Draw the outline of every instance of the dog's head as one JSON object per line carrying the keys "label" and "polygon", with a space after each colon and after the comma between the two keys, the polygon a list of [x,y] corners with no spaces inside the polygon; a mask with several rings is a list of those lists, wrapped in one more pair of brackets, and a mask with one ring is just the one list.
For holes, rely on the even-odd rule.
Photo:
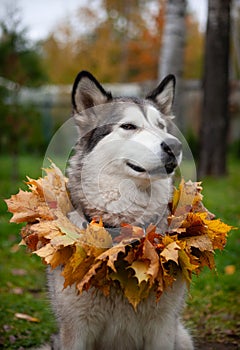
{"label": "dog's head", "polygon": [[[80,139],[70,165],[69,177],[70,181],[70,190],[74,205],[78,206],[80,201],[82,205],[102,209],[99,211],[119,212],[123,211],[133,203],[132,210],[137,216],[137,206],[143,210],[149,203],[149,198],[155,190],[149,189],[152,183],[161,182],[162,186],[161,194],[155,194],[162,197],[151,208],[152,212],[159,210],[160,202],[167,204],[171,194],[171,176],[181,161],[182,155],[182,149],[181,142],[169,132],[168,127],[172,114],[172,106],[174,97],[175,79],[173,75],[168,76],[150,93],[144,99],[120,97],[113,98],[111,93],[106,91],[98,81],[88,72],[82,71],[77,77],[74,84],[72,94],[73,115],[79,129]],[[140,190],[133,191],[133,185]]]}
{"label": "dog's head", "polygon": [[111,93],[105,91],[99,83],[90,73],[83,71],[77,77],[73,86],[72,101],[75,119],[79,127],[85,154],[93,153],[98,157],[102,154],[103,148],[106,153],[104,158],[113,161],[116,165],[122,167],[118,171],[125,172],[127,176],[135,177],[141,179],[152,177],[164,177],[172,174],[180,162],[182,155],[182,149],[180,141],[168,132],[168,125],[169,121],[172,117],[172,105],[174,96],[175,80],[173,75],[167,76],[154,91],[147,95],[146,99],[124,98],[112,98]]}

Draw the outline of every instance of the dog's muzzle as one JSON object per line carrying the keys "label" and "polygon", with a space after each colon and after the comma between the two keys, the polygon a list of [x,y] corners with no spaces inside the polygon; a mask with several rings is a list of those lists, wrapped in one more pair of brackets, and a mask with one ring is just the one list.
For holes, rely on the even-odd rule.
{"label": "dog's muzzle", "polygon": [[178,159],[180,158],[182,151],[182,145],[180,141],[178,139],[174,138],[169,138],[162,142],[161,145],[162,153],[161,160],[164,165],[167,174],[171,174],[175,169],[178,165]]}

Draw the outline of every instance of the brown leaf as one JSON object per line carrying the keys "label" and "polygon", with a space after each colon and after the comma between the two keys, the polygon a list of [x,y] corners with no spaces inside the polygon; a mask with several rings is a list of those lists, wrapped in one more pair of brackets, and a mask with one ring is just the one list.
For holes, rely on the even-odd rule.
{"label": "brown leaf", "polygon": [[42,198],[33,193],[20,190],[18,194],[12,195],[10,199],[4,201],[7,203],[9,212],[14,213],[10,221],[15,223],[30,222],[35,222],[39,217],[43,217],[47,220],[52,220],[55,218],[53,213],[49,211],[48,207]]}
{"label": "brown leaf", "polygon": [[76,286],[79,291],[81,292],[89,285],[91,280],[96,274],[98,269],[101,267],[102,263],[103,262],[99,261],[91,265],[90,269],[89,269],[80,281],[81,282],[78,282]]}
{"label": "brown leaf", "polygon": [[123,241],[124,240],[135,238],[139,239],[144,237],[144,232],[142,228],[125,223],[124,222],[121,226],[121,230],[120,234],[116,237],[114,238],[114,242],[119,243]]}
{"label": "brown leaf", "polygon": [[207,234],[202,234],[204,235],[189,237],[185,239],[187,246],[197,248],[201,251],[208,251],[213,252],[213,245],[211,240]]}
{"label": "brown leaf", "polygon": [[210,269],[213,270],[211,269],[215,268],[214,255],[213,253],[208,251],[206,251],[202,252],[199,256],[199,264],[202,269],[205,265],[206,266]]}
{"label": "brown leaf", "polygon": [[174,242],[176,241],[169,243],[163,250],[160,254],[160,258],[161,257],[163,262],[167,262],[170,260],[174,261],[177,265],[178,263],[178,259],[180,247],[177,243],[178,242]]}
{"label": "brown leaf", "polygon": [[173,196],[172,208],[172,212],[175,216],[179,216],[184,215],[190,211],[192,207],[202,200],[201,190],[202,190],[200,183],[190,181],[186,182],[182,179],[178,190],[175,189]]}
{"label": "brown leaf", "polygon": [[150,284],[152,284],[157,276],[158,276],[160,264],[159,256],[157,253],[155,248],[147,238],[146,238],[143,243],[142,252],[142,259],[146,259],[150,262],[149,263],[147,271],[147,274],[151,276]]}
{"label": "brown leaf", "polygon": [[108,266],[114,271],[116,272],[115,262],[118,260],[118,255],[121,253],[125,254],[127,245],[123,244],[119,244],[107,250],[97,257],[97,260],[106,261],[107,265]]}

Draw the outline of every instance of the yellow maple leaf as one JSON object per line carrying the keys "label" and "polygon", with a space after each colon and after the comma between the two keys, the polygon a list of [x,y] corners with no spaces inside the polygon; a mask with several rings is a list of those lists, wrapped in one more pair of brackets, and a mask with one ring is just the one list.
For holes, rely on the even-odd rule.
{"label": "yellow maple leaf", "polygon": [[101,250],[99,251],[104,250],[109,248],[113,246],[112,238],[108,231],[104,228],[102,223],[97,223],[93,220],[87,227],[81,239],[84,243],[93,247],[99,248]]}
{"label": "yellow maple leaf", "polygon": [[200,215],[203,221],[206,225],[208,229],[208,234],[211,240],[213,245],[213,249],[218,249],[222,250],[225,246],[226,244],[227,236],[228,232],[235,228],[224,223],[219,219],[211,220],[207,219],[207,214],[203,213],[200,214]]}
{"label": "yellow maple leaf", "polygon": [[134,271],[134,277],[136,277],[138,281],[139,286],[143,281],[148,282],[149,278],[148,271],[148,267],[149,263],[150,262],[146,261],[135,260],[131,265],[126,268],[131,269]]}
{"label": "yellow maple leaf", "polygon": [[181,272],[187,283],[190,285],[192,273],[193,272],[198,268],[198,265],[192,264],[189,255],[184,250],[180,250],[179,253],[179,264],[181,268]]}
{"label": "yellow maple leaf", "polygon": [[135,310],[140,301],[148,296],[151,288],[149,284],[145,281],[143,281],[140,285],[137,278],[132,276],[130,269],[125,269],[124,267],[120,267],[117,272],[114,272],[110,274],[110,278],[114,281],[118,281],[120,285],[124,293],[124,294],[132,306],[133,306]]}

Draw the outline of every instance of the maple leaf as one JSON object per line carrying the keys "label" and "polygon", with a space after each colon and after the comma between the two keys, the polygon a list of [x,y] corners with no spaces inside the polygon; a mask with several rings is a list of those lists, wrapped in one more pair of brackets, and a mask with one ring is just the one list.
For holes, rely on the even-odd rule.
{"label": "maple leaf", "polygon": [[155,292],[157,302],[165,289],[171,287],[179,274],[190,284],[193,273],[199,274],[204,265],[214,269],[214,249],[224,249],[228,232],[234,228],[225,224],[219,219],[213,221],[213,216],[203,205],[201,192],[202,188],[200,183],[182,180],[178,189],[175,189],[170,207],[171,212],[168,218],[169,227],[167,232],[159,233],[153,224],[146,228],[146,232],[140,227],[134,226],[129,223],[123,223],[119,234],[114,240],[114,245],[110,234],[104,227],[103,222],[94,220],[84,230],[77,227],[68,220],[67,213],[72,209],[66,186],[67,180],[56,166],[52,163],[50,168],[45,170],[46,176],[37,180],[28,178],[27,184],[30,192],[21,191],[7,200],[8,209],[13,215],[11,222],[22,223],[28,223],[21,230],[22,241],[32,252],[42,258],[43,262],[55,268],[61,264],[64,281],[64,288],[74,284],[80,293],[92,287],[100,289],[105,296],[109,295],[112,284],[118,285],[135,309],[142,299],[147,297],[151,291]]}
{"label": "maple leaf", "polygon": [[102,263],[101,261],[96,261],[98,262],[94,262],[83,277],[80,281],[81,282],[78,282],[76,286],[79,291],[81,292],[85,289],[87,289],[86,286],[89,286],[91,279],[97,274],[97,270],[101,267]]}
{"label": "maple leaf", "polygon": [[164,278],[164,273],[162,265],[160,265],[158,270],[158,274],[155,279],[155,287],[156,297],[156,301],[160,301],[159,300],[164,290],[164,283],[165,285]]}
{"label": "maple leaf", "polygon": [[191,263],[191,260],[188,254],[184,250],[180,250],[179,253],[179,264],[181,268],[181,272],[186,281],[187,281],[188,285],[190,285],[192,272],[194,272],[198,267],[198,265],[194,264]]}
{"label": "maple leaf", "polygon": [[18,194],[12,195],[10,199],[4,201],[7,203],[8,209],[13,215],[10,222],[16,223],[31,222],[35,222],[39,217],[43,217],[47,220],[52,220],[55,218],[53,213],[49,211],[49,208],[42,197],[38,197],[37,194],[20,190]]}
{"label": "maple leaf", "polygon": [[152,284],[158,275],[159,272],[160,262],[159,256],[155,248],[151,242],[146,238],[143,243],[142,250],[142,259],[150,261],[149,262],[149,263],[147,271],[148,276],[151,276],[150,283],[151,284]]}
{"label": "maple leaf", "polygon": [[148,282],[149,278],[148,273],[148,267],[149,263],[145,261],[136,260],[127,268],[129,269],[131,268],[134,272],[134,277],[136,277],[138,281],[139,286],[143,281]]}
{"label": "maple leaf", "polygon": [[189,212],[191,208],[199,202],[201,202],[202,198],[201,191],[202,189],[200,185],[202,183],[198,182],[194,182],[190,181],[186,182],[182,179],[179,185],[179,189],[175,189],[174,191],[172,203],[172,212],[176,216],[180,216],[185,214]]}
{"label": "maple leaf", "polygon": [[62,275],[64,278],[64,289],[68,286],[76,283],[77,284],[81,281],[93,265],[95,261],[95,257],[91,255],[91,256],[85,254],[84,249],[79,255],[79,250],[76,254],[73,254],[65,264],[65,265],[62,271]]}
{"label": "maple leaf", "polygon": [[227,236],[228,232],[236,228],[232,227],[234,226],[230,226],[224,223],[219,219],[211,220],[208,219],[207,214],[203,213],[200,213],[201,218],[206,225],[208,229],[208,234],[211,240],[213,245],[213,249],[218,249],[222,250],[225,246],[226,244]]}
{"label": "maple leaf", "polygon": [[213,246],[212,242],[210,238],[207,234],[202,234],[204,235],[189,237],[185,239],[184,239],[188,247],[193,248],[191,247],[198,248],[201,252],[206,251],[213,252]]}
{"label": "maple leaf", "polygon": [[145,281],[144,281],[139,284],[138,280],[137,278],[132,276],[130,269],[125,269],[124,267],[120,267],[116,273],[114,272],[110,274],[110,278],[114,281],[118,281],[120,285],[124,293],[124,294],[130,303],[134,308],[136,310],[137,306],[141,300],[145,298],[149,295],[150,289],[150,288],[149,284]]}
{"label": "maple leaf", "polygon": [[121,230],[120,234],[116,237],[114,238],[114,242],[118,243],[124,240],[125,239],[136,238],[136,239],[144,237],[144,231],[141,227],[133,226],[129,224],[125,223],[122,223],[121,226]]}
{"label": "maple leaf", "polygon": [[[203,268],[205,266],[212,270],[215,266],[214,256],[213,252],[205,251],[198,255],[199,257],[199,264],[200,268]],[[198,271],[200,271],[199,268]]]}
{"label": "maple leaf", "polygon": [[57,208],[65,215],[72,210],[72,206],[66,188],[67,179],[63,175],[60,169],[53,163],[51,163],[51,167],[43,170],[46,172],[46,176],[37,180],[29,178],[27,184],[30,189],[33,193],[38,194],[39,197],[43,198],[49,207],[55,209]]}
{"label": "maple leaf", "polygon": [[121,252],[124,255],[126,251],[127,245],[119,243],[119,244],[107,250],[97,257],[97,260],[106,261],[107,266],[109,266],[112,270],[116,272],[115,262],[118,260],[118,257]]}
{"label": "maple leaf", "polygon": [[101,221],[97,223],[93,220],[87,227],[81,239],[85,244],[90,245],[93,247],[95,247],[101,251],[109,248],[113,246],[112,238],[108,231],[103,227],[103,223]]}
{"label": "maple leaf", "polygon": [[178,242],[174,241],[170,243],[163,249],[164,250],[160,253],[160,257],[161,257],[163,262],[167,262],[170,260],[171,260],[177,264],[178,264],[178,259],[180,247],[177,243]]}

